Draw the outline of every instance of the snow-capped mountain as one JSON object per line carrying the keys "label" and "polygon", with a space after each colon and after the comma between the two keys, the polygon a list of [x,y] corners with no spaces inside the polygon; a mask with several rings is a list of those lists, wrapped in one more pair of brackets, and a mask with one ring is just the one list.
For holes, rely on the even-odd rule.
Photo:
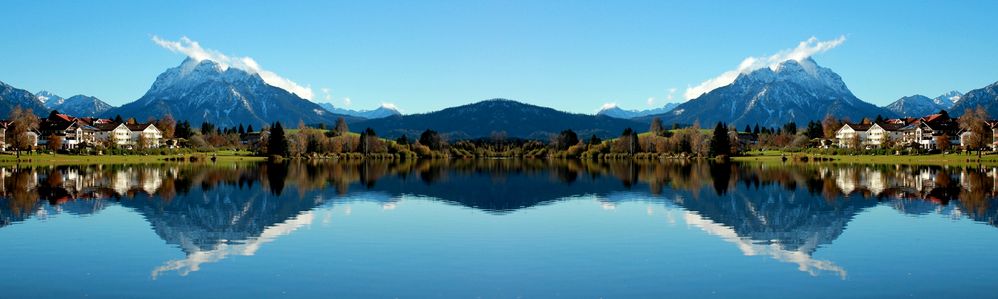
{"label": "snow-capped mountain", "polygon": [[[210,60],[198,60],[187,58],[180,66],[171,68],[160,74],[145,95],[133,102],[105,112],[104,116],[111,117],[118,115],[144,120],[150,117],[160,118],[169,114],[179,121],[189,121],[196,126],[204,122],[209,122],[221,127],[229,127],[241,124],[252,124],[260,127],[278,121],[293,126],[301,122],[308,124],[322,123],[333,124],[340,115],[330,113],[316,104],[301,98],[283,89],[266,84],[258,74],[253,74],[237,68],[227,67]],[[357,118],[347,116],[349,122]]]}
{"label": "snow-capped mountain", "polygon": [[901,98],[884,107],[900,116],[907,117],[919,117],[939,112],[941,110],[945,110],[950,107],[938,104],[935,100],[922,95],[913,95]]}
{"label": "snow-capped mountain", "polygon": [[50,112],[44,105],[35,95],[25,90],[16,88],[3,82],[0,82],[0,118],[6,118],[14,107],[19,106],[23,108],[31,109],[37,115],[46,115]]}
{"label": "snow-capped mountain", "polygon": [[92,117],[101,115],[114,107],[95,97],[83,95],[76,95],[61,101],[61,103],[54,105],[47,105],[50,109],[59,111],[59,112],[79,117]]}
{"label": "snow-capped mountain", "polygon": [[337,114],[348,115],[368,119],[377,119],[397,115],[401,115],[401,112],[393,106],[384,104],[373,110],[354,110],[335,107],[332,103],[316,103],[327,111]]}
{"label": "snow-capped mountain", "polygon": [[959,101],[949,110],[951,115],[957,116],[963,114],[966,109],[976,109],[977,106],[984,107],[990,117],[994,117],[998,116],[998,81],[982,88],[969,91],[963,95]]}
{"label": "snow-capped mountain", "polygon": [[792,121],[803,127],[808,121],[820,121],[827,115],[855,120],[865,117],[872,118],[879,114],[885,117],[896,116],[893,112],[858,99],[847,87],[838,74],[827,68],[819,66],[811,57],[800,61],[788,60],[774,66],[740,74],[732,84],[718,88],[680,105],[668,113],[638,118],[644,121],[656,116],[661,118],[663,122],[689,124],[699,121],[703,126],[713,126],[717,121],[739,126],[758,124],[765,126],[777,126]]}
{"label": "snow-capped mountain", "polygon": [[40,101],[45,104],[46,107],[50,107],[62,104],[65,100],[65,98],[54,94],[48,91],[43,90],[35,93],[36,98]]}
{"label": "snow-capped mountain", "polygon": [[949,109],[953,107],[953,105],[957,102],[962,98],[963,94],[958,91],[954,90],[943,94],[933,99],[933,102],[941,107],[945,107],[945,109]]}
{"label": "snow-capped mountain", "polygon": [[597,115],[600,115],[617,118],[630,119],[646,116],[666,113],[671,111],[681,104],[679,103],[668,103],[662,107],[658,108],[642,110],[626,110],[614,105],[606,106],[597,112]]}

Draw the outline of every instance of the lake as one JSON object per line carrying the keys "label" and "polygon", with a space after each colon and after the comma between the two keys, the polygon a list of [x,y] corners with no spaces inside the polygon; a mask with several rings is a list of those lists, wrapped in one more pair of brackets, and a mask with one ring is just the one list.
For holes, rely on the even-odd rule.
{"label": "lake", "polygon": [[0,168],[0,298],[135,297],[178,298],[355,297],[585,297],[771,298],[776,297],[995,297],[998,275],[998,168],[893,165],[652,163],[521,160],[454,160],[393,163],[290,163],[113,165]]}

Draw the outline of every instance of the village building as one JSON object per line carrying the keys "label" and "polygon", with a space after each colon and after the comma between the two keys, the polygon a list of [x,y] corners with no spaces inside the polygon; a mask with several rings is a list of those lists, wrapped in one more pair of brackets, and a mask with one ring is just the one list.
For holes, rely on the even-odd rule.
{"label": "village building", "polygon": [[871,124],[857,124],[845,123],[836,133],[836,139],[838,142],[838,146],[842,148],[849,148],[854,142],[858,141],[861,145],[865,144],[868,137],[868,132],[871,127]]}

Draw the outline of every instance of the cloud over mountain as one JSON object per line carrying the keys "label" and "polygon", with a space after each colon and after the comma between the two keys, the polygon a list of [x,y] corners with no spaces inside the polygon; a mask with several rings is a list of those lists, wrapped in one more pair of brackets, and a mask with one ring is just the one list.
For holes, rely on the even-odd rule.
{"label": "cloud over mountain", "polygon": [[181,37],[179,41],[172,41],[163,39],[157,36],[153,36],[152,41],[162,47],[176,53],[181,53],[199,62],[203,60],[211,60],[217,63],[224,68],[232,67],[246,71],[252,74],[257,74],[269,85],[280,88],[309,100],[313,99],[314,94],[310,86],[303,86],[286,78],[280,76],[273,72],[263,69],[252,57],[239,57],[226,55],[216,50],[203,48],[199,42],[192,40],[185,36]]}
{"label": "cloud over mountain", "polygon": [[832,40],[819,41],[815,36],[799,43],[796,48],[785,49],[773,55],[761,57],[747,57],[740,63],[736,69],[727,71],[716,77],[702,82],[696,86],[688,87],[684,94],[685,99],[690,100],[720,87],[726,86],[734,82],[737,77],[741,74],[746,74],[765,67],[773,68],[780,63],[789,60],[794,60],[799,62],[815,54],[822,53],[838,46],[845,42],[846,38],[844,35]]}

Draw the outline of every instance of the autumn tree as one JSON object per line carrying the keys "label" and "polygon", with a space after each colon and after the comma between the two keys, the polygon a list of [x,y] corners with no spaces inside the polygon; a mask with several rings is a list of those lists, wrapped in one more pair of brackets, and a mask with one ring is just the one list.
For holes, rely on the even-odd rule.
{"label": "autumn tree", "polygon": [[50,150],[55,151],[60,150],[62,146],[62,138],[56,134],[52,134],[48,136],[47,141],[46,147]]}
{"label": "autumn tree", "polygon": [[173,139],[175,136],[177,123],[174,119],[171,114],[168,114],[155,122],[155,127],[161,131],[164,139]]}
{"label": "autumn tree", "polygon": [[950,147],[950,137],[946,134],[942,134],[937,136],[936,137],[935,135],[934,140],[936,144],[936,148],[940,150],[941,151],[945,151],[949,149]]}
{"label": "autumn tree", "polygon": [[419,144],[429,147],[432,150],[441,150],[446,145],[443,139],[435,130],[426,129],[420,136],[419,140]]}
{"label": "autumn tree", "polygon": [[982,148],[988,143],[990,128],[987,123],[988,116],[986,111],[983,107],[979,106],[975,109],[967,108],[962,116],[959,117],[958,121],[960,128],[966,131],[966,135],[961,140],[964,145],[966,150],[978,150],[978,156],[981,156]]}
{"label": "autumn tree", "polygon": [[653,117],[649,130],[653,136],[659,136],[663,135],[664,131],[664,130],[661,119],[657,117]]}
{"label": "autumn tree", "polygon": [[349,132],[349,128],[344,118],[340,116],[337,120],[334,130],[336,136],[340,136],[345,135]]}
{"label": "autumn tree", "polygon": [[834,138],[836,132],[842,127],[843,123],[831,115],[827,115],[824,119],[821,124],[823,129],[825,139],[826,138]]}
{"label": "autumn tree", "polygon": [[29,109],[23,109],[19,106],[15,106],[7,117],[10,121],[6,134],[6,142],[15,149],[18,159],[22,150],[29,150],[34,146],[37,141],[37,135],[31,134],[31,132],[38,129],[39,123],[38,117]]}

